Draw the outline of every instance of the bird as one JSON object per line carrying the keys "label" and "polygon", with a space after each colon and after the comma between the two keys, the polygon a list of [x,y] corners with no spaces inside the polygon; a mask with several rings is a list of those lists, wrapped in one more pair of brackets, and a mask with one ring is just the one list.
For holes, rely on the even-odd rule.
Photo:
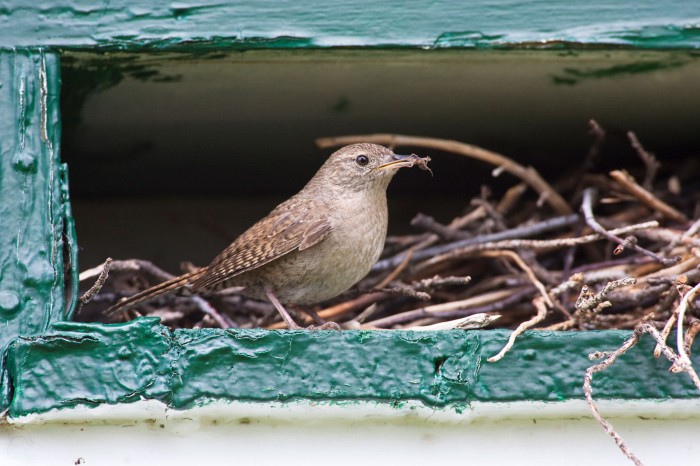
{"label": "bird", "polygon": [[[120,301],[103,312],[109,314],[135,306],[161,295],[183,289],[192,294],[205,293],[233,287],[243,287],[241,295],[258,300],[269,300],[279,313],[289,329],[301,329],[286,310],[285,305],[311,305],[336,297],[367,275],[383,250],[388,222],[386,189],[399,168],[416,166],[429,171],[427,164],[430,158],[414,155],[399,155],[384,146],[366,143],[359,143],[342,147],[330,156],[311,179],[299,192],[279,205],[238,237],[206,266],[161,283]],[[338,324],[326,323],[335,328]]]}

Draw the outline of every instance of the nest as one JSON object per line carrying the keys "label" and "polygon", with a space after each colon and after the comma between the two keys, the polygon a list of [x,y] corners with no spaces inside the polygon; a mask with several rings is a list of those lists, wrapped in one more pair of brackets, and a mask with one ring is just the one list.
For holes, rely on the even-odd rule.
{"label": "nest", "polygon": [[[317,324],[332,320],[346,329],[434,329],[479,327],[534,328],[556,330],[630,329],[645,321],[665,329],[686,292],[700,281],[698,221],[699,193],[687,193],[680,184],[685,166],[665,167],[629,132],[630,143],[639,156],[638,167],[625,167],[641,181],[621,169],[602,174],[594,172],[606,132],[594,121],[590,121],[593,143],[578,167],[550,185],[532,167],[525,167],[502,155],[458,141],[383,134],[320,139],[317,143],[324,148],[362,141],[454,153],[494,164],[494,176],[506,171],[520,180],[497,199],[486,189],[465,208],[464,214],[443,225],[427,214],[418,214],[411,223],[420,233],[387,238],[384,254],[365,279],[337,299],[303,311],[291,309],[300,323]],[[100,311],[119,299],[173,277],[148,261],[127,259],[81,273],[82,288],[95,284],[82,299],[77,320],[111,322],[128,320],[139,315],[159,316],[164,324],[174,328],[205,327],[284,328],[271,304],[250,300],[231,290],[205,296],[167,295],[117,316],[103,316]],[[693,303],[686,317],[692,336],[700,326],[695,319]],[[536,200],[526,194],[532,189],[540,196]]]}

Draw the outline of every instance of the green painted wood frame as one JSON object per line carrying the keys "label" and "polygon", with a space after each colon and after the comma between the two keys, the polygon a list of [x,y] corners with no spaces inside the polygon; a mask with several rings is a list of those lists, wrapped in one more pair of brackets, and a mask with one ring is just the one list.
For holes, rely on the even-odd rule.
{"label": "green painted wood frame", "polygon": [[[0,350],[0,408],[15,416],[80,405],[128,402],[143,398],[157,399],[180,409],[218,399],[261,401],[303,399],[336,401],[369,399],[395,403],[417,400],[432,406],[450,406],[459,410],[474,401],[559,400],[582,397],[581,386],[589,352],[615,349],[630,332],[527,333],[500,364],[483,362],[506,342],[508,331],[467,332],[270,332],[259,330],[169,330],[151,318],[114,326],[68,323],[75,305],[77,278],[76,243],[64,165],[60,161],[60,50],[222,50],[260,48],[367,47],[470,48],[567,47],[700,48],[699,8],[697,2],[684,0],[663,3],[647,0],[610,5],[603,1],[572,4],[563,0],[540,3],[475,2],[467,8],[460,2],[441,0],[426,7],[419,2],[277,2],[272,6],[255,2],[169,4],[157,5],[141,0],[118,0],[106,6],[74,0],[31,5],[12,0],[0,7],[0,208],[3,227],[0,231]],[[683,374],[667,375],[668,362],[649,358],[652,341],[646,339],[611,370],[596,378],[595,389],[600,398],[681,398],[698,396]]]}

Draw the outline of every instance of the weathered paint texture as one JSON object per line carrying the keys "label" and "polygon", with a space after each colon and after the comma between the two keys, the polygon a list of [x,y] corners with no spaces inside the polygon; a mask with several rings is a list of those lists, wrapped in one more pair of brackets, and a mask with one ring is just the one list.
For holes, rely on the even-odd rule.
{"label": "weathered paint texture", "polygon": [[[651,49],[700,47],[700,7],[697,1],[576,2],[553,0],[545,3],[504,0],[468,4],[454,1],[418,2],[218,2],[160,3],[141,0],[34,2],[8,0],[0,6],[0,62],[0,284],[0,410],[10,407],[13,416],[79,405],[127,402],[143,398],[160,400],[177,409],[217,399],[264,401],[302,398],[334,401],[368,399],[403,401],[418,400],[432,406],[463,407],[472,401],[559,400],[581,397],[581,383],[589,352],[615,349],[629,332],[531,333],[520,338],[513,351],[496,365],[484,362],[506,342],[506,331],[422,333],[402,332],[290,332],[193,330],[170,332],[151,318],[114,326],[54,322],[69,319],[72,305],[65,307],[64,241],[71,247],[69,273],[75,279],[75,241],[64,170],[60,163],[59,70],[57,54],[15,47],[128,50],[175,50],[370,46],[440,48],[451,47],[483,48],[578,44],[612,44]],[[696,396],[685,374],[667,374],[668,362],[650,358],[652,342],[648,338],[608,371],[596,377],[596,396],[603,398],[656,398]],[[600,76],[599,72],[574,70],[558,77],[560,85]],[[611,73],[639,72],[638,67],[606,70]]]}
{"label": "weathered paint texture", "polygon": [[441,0],[431,2],[375,1],[289,1],[269,2],[192,0],[188,2],[156,2],[141,0],[115,0],[108,2],[88,2],[80,0],[68,0],[60,2],[27,2],[23,0],[7,0],[0,9],[0,47],[25,46],[91,47],[96,46],[114,49],[141,47],[164,48],[196,42],[226,48],[240,47],[287,48],[336,46],[378,46],[469,47],[485,48],[523,44],[537,46],[545,42],[555,45],[563,43],[614,44],[646,48],[675,47],[697,48],[700,44],[700,4],[695,0],[672,0],[660,2],[654,0],[573,2],[565,0],[538,2],[507,0],[468,2]]}
{"label": "weathered paint texture", "polygon": [[[18,50],[0,53],[0,179],[0,303],[0,353],[4,353],[7,344],[19,335],[35,335],[47,329],[52,322],[68,318],[64,305],[64,237],[65,193],[61,181],[62,168],[59,162],[60,127],[58,95],[60,83],[58,57],[51,53]],[[8,396],[4,376],[0,380],[0,401]],[[0,361],[1,374],[4,357]],[[65,232],[72,236],[71,230]]]}
{"label": "weathered paint texture", "polygon": [[[583,373],[591,363],[587,356],[594,351],[611,351],[631,334],[624,331],[583,332],[530,332],[520,337],[512,351],[498,363],[486,363],[486,358],[498,352],[507,339],[509,331],[437,332],[385,331],[363,331],[327,332],[199,329],[170,332],[154,318],[141,318],[126,324],[112,325],[57,323],[41,336],[19,338],[10,348],[8,365],[13,391],[9,415],[17,416],[80,405],[90,406],[156,398],[175,408],[186,408],[215,400],[282,401],[300,399],[325,401],[376,400],[400,403],[415,399],[429,406],[463,409],[472,401],[557,401],[582,397]],[[646,338],[606,372],[596,375],[594,386],[596,398],[644,399],[683,398],[697,396],[687,375],[668,373],[669,362],[652,358],[653,340]],[[700,365],[700,356],[693,362]]]}

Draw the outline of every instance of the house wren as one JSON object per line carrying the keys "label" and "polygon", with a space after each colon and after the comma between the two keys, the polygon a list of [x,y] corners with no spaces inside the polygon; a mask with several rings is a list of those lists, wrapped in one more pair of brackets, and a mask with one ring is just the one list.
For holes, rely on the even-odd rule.
{"label": "house wren", "polygon": [[348,289],[366,275],[379,257],[385,241],[388,218],[386,196],[386,187],[399,168],[417,165],[426,171],[429,158],[398,155],[384,147],[372,144],[353,144],[334,152],[301,191],[277,207],[241,235],[207,266],[157,285],[121,301],[104,312],[109,313],[139,304],[160,295],[184,288],[193,293],[212,291],[232,287],[244,287],[241,294],[256,299],[269,299],[290,328],[300,328],[292,319],[282,304],[313,304],[335,297]]}

